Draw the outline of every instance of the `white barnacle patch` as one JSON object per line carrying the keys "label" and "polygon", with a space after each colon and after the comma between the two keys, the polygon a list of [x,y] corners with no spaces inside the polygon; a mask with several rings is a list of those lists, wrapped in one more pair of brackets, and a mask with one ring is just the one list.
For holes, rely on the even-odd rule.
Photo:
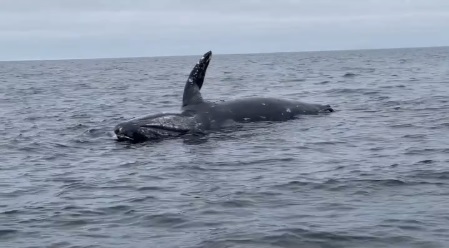
{"label": "white barnacle patch", "polygon": [[291,109],[289,107],[288,109],[287,107],[286,112],[291,113]]}
{"label": "white barnacle patch", "polygon": [[189,78],[188,80],[191,84],[193,82],[192,78]]}
{"label": "white barnacle patch", "polygon": [[265,103],[260,103],[264,106],[267,104]]}

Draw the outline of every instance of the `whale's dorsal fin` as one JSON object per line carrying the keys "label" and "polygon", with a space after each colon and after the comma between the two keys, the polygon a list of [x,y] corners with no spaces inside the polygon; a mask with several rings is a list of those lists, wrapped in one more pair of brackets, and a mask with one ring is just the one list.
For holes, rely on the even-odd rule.
{"label": "whale's dorsal fin", "polygon": [[183,107],[191,104],[195,104],[202,103],[203,101],[200,91],[203,84],[206,72],[212,55],[212,51],[209,51],[203,55],[203,56],[195,66],[191,72],[185,85],[183,97]]}

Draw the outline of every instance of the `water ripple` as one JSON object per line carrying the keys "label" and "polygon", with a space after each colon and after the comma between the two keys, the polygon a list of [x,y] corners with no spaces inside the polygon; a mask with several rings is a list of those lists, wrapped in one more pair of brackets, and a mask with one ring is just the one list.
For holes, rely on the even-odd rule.
{"label": "water ripple", "polygon": [[202,92],[204,98],[216,101],[251,96],[271,96],[332,105],[337,111],[329,115],[306,116],[282,123],[247,123],[203,136],[191,136],[147,144],[126,144],[116,142],[112,130],[117,123],[131,118],[164,111],[179,111],[184,81],[197,57],[175,57],[17,62],[0,62],[0,151],[0,247],[322,247],[445,247],[449,242],[448,182],[449,144],[447,140],[449,99],[448,48],[443,48],[233,55],[217,55],[211,63]]}

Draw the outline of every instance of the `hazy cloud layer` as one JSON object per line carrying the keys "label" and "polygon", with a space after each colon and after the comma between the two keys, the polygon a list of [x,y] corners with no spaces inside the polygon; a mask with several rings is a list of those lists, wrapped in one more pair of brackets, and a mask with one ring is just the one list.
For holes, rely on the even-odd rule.
{"label": "hazy cloud layer", "polygon": [[369,48],[449,45],[449,1],[445,0],[259,0],[233,1],[199,0],[166,0],[162,1],[142,0],[124,1],[96,0],[0,0],[0,60],[111,57],[199,54],[209,49],[217,53],[236,53]]}

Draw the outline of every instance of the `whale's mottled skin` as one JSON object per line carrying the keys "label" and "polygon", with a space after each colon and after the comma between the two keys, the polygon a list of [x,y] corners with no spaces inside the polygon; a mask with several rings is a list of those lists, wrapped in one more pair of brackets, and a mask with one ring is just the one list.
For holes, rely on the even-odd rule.
{"label": "whale's mottled skin", "polygon": [[201,133],[208,130],[219,129],[226,121],[245,122],[268,121],[285,121],[291,119],[299,115],[309,115],[330,112],[334,111],[329,105],[313,104],[295,101],[272,98],[256,97],[216,103],[205,101],[200,92],[203,85],[206,72],[213,53],[209,51],[200,59],[191,72],[185,85],[182,103],[182,109],[181,113],[166,113],[153,115],[133,120],[119,124],[115,127],[114,131],[119,141],[141,142],[146,141],[179,136],[189,133]]}

